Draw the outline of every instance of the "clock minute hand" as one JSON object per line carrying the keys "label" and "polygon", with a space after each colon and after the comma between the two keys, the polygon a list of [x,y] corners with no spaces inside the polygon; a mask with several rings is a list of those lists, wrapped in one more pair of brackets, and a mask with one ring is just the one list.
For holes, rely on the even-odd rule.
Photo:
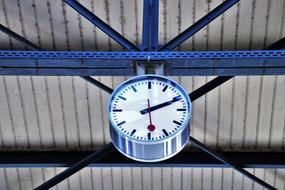
{"label": "clock minute hand", "polygon": [[141,110],[140,112],[142,115],[147,113],[161,108],[172,104],[173,103],[178,101],[182,99],[181,95],[174,97],[172,100],[159,104],[155,106],[152,106],[152,107]]}

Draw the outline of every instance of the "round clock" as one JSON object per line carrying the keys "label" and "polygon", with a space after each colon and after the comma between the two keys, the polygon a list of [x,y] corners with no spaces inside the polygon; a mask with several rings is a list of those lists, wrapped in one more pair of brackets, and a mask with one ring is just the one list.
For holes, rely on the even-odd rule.
{"label": "round clock", "polygon": [[118,150],[126,156],[137,161],[150,162],[161,161],[171,157],[178,153],[187,144],[190,134],[190,128],[189,123],[191,115],[191,102],[188,95],[182,87],[177,83],[170,79],[156,75],[145,75],[132,78],[126,81],[116,88],[112,94],[109,103],[109,108],[110,134],[113,143]]}

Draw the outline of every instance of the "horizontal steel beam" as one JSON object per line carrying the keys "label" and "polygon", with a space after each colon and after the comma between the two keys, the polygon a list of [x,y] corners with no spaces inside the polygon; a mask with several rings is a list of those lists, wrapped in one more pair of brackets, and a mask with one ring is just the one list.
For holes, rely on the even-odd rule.
{"label": "horizontal steel beam", "polygon": [[[136,162],[127,158],[115,150],[98,160],[91,163],[88,167],[222,167],[229,168],[230,166],[219,161],[204,152],[192,151],[191,152],[183,151],[176,156],[163,162],[151,163]],[[7,152],[0,152],[0,167],[68,167],[82,159],[93,153],[90,151],[45,151],[26,151],[14,152],[11,151]],[[285,168],[285,152],[217,152],[235,163],[246,168]]]}
{"label": "horizontal steel beam", "polygon": [[285,50],[261,50],[259,51],[219,51],[197,52],[112,52],[60,51],[0,51],[0,75],[60,75],[87,76],[91,75],[98,76],[129,76],[135,74],[133,64],[137,61],[164,61],[165,65],[165,71],[167,75],[182,76],[208,76],[212,75],[225,76],[238,75],[242,76],[249,75],[285,75]]}
{"label": "horizontal steel beam", "polygon": [[56,76],[110,76],[116,76],[133,75],[131,67],[133,61],[127,60],[122,60],[124,61],[116,60],[106,60],[78,59],[74,58],[68,59],[35,59],[0,59],[0,75],[21,75]]}
{"label": "horizontal steel beam", "polygon": [[146,52],[136,52],[118,51],[120,52],[112,51],[50,51],[33,51],[11,50],[0,50],[0,59],[5,58],[30,58],[53,59],[59,59],[57,58],[65,59],[69,59],[73,58],[78,59],[99,59],[122,60],[126,59],[129,60],[149,60],[147,61],[156,60],[166,60],[200,59],[250,59],[250,58],[254,59],[258,58],[262,59],[271,58],[285,58],[285,50],[261,50],[239,51],[183,51],[172,51],[158,52],[154,51]]}

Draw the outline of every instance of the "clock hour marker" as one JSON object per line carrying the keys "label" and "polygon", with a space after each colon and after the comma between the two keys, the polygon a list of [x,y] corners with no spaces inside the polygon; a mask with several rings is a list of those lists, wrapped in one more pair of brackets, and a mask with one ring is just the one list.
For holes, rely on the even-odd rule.
{"label": "clock hour marker", "polygon": [[132,88],[134,92],[137,92],[137,89],[133,86],[130,87]]}
{"label": "clock hour marker", "polygon": [[181,99],[182,99],[181,95],[179,95],[175,97],[174,96],[173,101],[177,101]]}
{"label": "clock hour marker", "polygon": [[182,108],[178,109],[176,110],[178,111],[186,111],[186,109]]}
{"label": "clock hour marker", "polygon": [[147,136],[148,140],[151,140],[151,133],[149,132]]}
{"label": "clock hour marker", "polygon": [[169,85],[165,85],[165,86],[162,91],[165,92],[167,90],[168,86]]}
{"label": "clock hour marker", "polygon": [[173,124],[174,123],[180,126],[182,123],[179,122],[175,120],[173,120]]}
{"label": "clock hour marker", "polygon": [[165,135],[168,136],[169,136],[168,132],[164,129],[162,130]]}
{"label": "clock hour marker", "polygon": [[130,136],[133,136],[136,131],[136,129],[132,129],[134,130],[130,133]]}
{"label": "clock hour marker", "polygon": [[113,112],[122,112],[122,109],[113,109]]}
{"label": "clock hour marker", "polygon": [[117,124],[119,126],[127,122],[125,121],[123,121]]}
{"label": "clock hour marker", "polygon": [[117,97],[123,100],[126,100],[126,98],[122,96],[119,96]]}
{"label": "clock hour marker", "polygon": [[148,89],[151,89],[151,82],[149,80],[148,85]]}

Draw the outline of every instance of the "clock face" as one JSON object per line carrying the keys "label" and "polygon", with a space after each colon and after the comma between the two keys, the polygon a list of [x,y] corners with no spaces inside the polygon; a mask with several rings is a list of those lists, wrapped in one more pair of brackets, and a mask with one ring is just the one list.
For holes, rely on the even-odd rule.
{"label": "clock face", "polygon": [[115,128],[120,134],[132,140],[138,141],[151,142],[161,141],[174,135],[188,126],[191,110],[190,100],[188,94],[184,91],[182,87],[175,82],[169,79],[163,77],[151,75],[147,75],[134,78],[127,81],[117,88],[112,95],[109,105],[109,119],[111,123],[111,127]]}

